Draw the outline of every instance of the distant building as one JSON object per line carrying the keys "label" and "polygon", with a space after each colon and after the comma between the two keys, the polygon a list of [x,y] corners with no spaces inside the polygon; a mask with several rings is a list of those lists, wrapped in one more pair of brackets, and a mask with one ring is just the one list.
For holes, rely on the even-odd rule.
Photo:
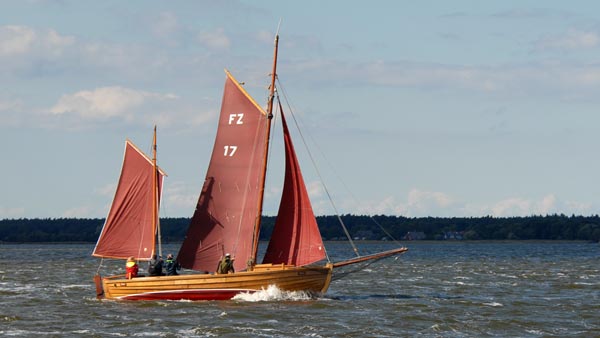
{"label": "distant building", "polygon": [[354,240],[365,240],[372,239],[374,236],[372,231],[370,230],[360,230],[362,231],[358,231],[355,235]]}
{"label": "distant building", "polygon": [[444,232],[443,240],[463,240],[464,238],[464,231],[459,231],[461,232],[455,231],[446,231],[448,232]]}
{"label": "distant building", "polygon": [[413,231],[409,231],[411,232],[407,232],[405,236],[402,238],[405,240],[423,240],[427,237],[426,236],[424,232]]}

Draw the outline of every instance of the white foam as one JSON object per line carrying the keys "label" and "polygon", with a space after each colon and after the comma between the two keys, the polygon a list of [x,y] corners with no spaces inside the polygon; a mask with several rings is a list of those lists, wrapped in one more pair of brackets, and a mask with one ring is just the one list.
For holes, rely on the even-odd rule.
{"label": "white foam", "polygon": [[496,302],[492,302],[490,303],[483,303],[483,305],[485,305],[495,307],[502,307],[503,305],[503,304]]}
{"label": "white foam", "polygon": [[69,285],[65,285],[59,286],[63,289],[75,289],[80,288],[85,289],[89,288],[89,285],[85,284],[73,284]]}
{"label": "white foam", "polygon": [[531,330],[524,330],[527,332],[531,334],[542,336],[544,333],[543,331],[539,330],[533,330],[529,329]]}
{"label": "white foam", "polygon": [[464,286],[475,286],[478,284],[471,283],[459,282],[455,282],[455,285]]}
{"label": "white foam", "polygon": [[574,282],[574,285],[578,285],[591,286],[596,285],[596,283],[584,282]]}
{"label": "white foam", "polygon": [[296,301],[308,300],[313,299],[310,293],[302,291],[285,291],[280,289],[274,285],[270,285],[267,289],[263,289],[252,293],[241,293],[233,297],[233,300],[238,300],[250,302],[271,301],[291,300]]}

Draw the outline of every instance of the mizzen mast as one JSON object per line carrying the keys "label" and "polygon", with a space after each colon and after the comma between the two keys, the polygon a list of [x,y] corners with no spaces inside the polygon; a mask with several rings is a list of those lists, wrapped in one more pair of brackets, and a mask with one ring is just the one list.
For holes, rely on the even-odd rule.
{"label": "mizzen mast", "polygon": [[[152,162],[153,167],[152,192],[152,227],[154,234],[156,234],[158,238],[158,255],[162,256],[161,234],[159,221],[158,210],[158,180],[157,153],[157,128],[155,124],[153,134],[152,155],[153,153]],[[154,251],[157,248],[153,248]]]}

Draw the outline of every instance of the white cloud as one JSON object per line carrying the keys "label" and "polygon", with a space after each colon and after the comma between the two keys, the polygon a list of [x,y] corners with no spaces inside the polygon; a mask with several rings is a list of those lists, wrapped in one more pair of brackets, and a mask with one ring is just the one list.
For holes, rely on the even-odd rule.
{"label": "white cloud", "polygon": [[117,185],[117,183],[111,183],[99,188],[98,188],[94,190],[95,193],[101,196],[108,196],[113,197],[116,191]]}
{"label": "white cloud", "polygon": [[263,30],[261,30],[257,32],[255,36],[256,40],[262,43],[266,44],[273,43],[275,36],[274,38],[274,33],[269,31]]}
{"label": "white cloud", "polygon": [[556,197],[552,194],[545,196],[544,197],[540,203],[538,203],[537,207],[538,211],[536,214],[546,215],[556,210],[556,205],[557,201]]}
{"label": "white cloud", "polygon": [[0,207],[0,219],[10,219],[22,217],[25,213],[25,209],[22,207],[16,207],[12,208]]}
{"label": "white cloud", "polygon": [[573,50],[588,49],[598,47],[600,42],[600,38],[598,32],[592,31],[585,31],[572,29],[562,35],[546,36],[542,38],[535,43],[536,50],[561,50],[566,51]]}
{"label": "white cloud", "polygon": [[36,30],[30,27],[24,26],[6,25],[8,26],[0,26],[0,56],[16,56],[31,53],[48,56],[48,55],[57,56],[62,54],[64,48],[69,46],[75,43],[75,37],[63,36],[53,30]]}
{"label": "white cloud", "polygon": [[19,99],[15,99],[11,98],[5,99],[0,98],[0,126],[5,126],[16,127],[20,125],[23,118],[23,101]]}
{"label": "white cloud", "polygon": [[[118,74],[120,78],[138,79],[156,76],[164,77],[165,70],[174,69],[168,67],[169,57],[169,50],[159,49],[152,49],[149,45],[141,43],[121,43],[92,40],[79,40],[73,36],[65,35],[51,29],[34,28],[26,26],[8,26],[0,26],[0,58],[4,67],[0,67],[0,74],[6,74],[16,76],[18,80],[24,77],[28,80],[32,77],[46,78],[50,76],[69,84],[69,76],[79,83],[86,81],[96,82],[103,77]],[[176,22],[168,22],[173,19],[166,14],[162,18],[164,25],[160,28],[163,34],[176,33]],[[174,39],[166,37],[170,44]],[[175,65],[173,67],[179,69],[185,68]]]}
{"label": "white cloud", "polygon": [[226,50],[231,46],[231,42],[229,38],[226,34],[223,28],[220,28],[210,32],[206,31],[200,32],[198,35],[198,41],[200,42],[212,50]]}
{"label": "white cloud", "polygon": [[400,209],[405,209],[406,216],[444,216],[450,214],[449,210],[453,205],[454,202],[451,197],[444,193],[440,192],[423,191],[418,189],[412,188],[407,197],[407,202],[405,206]]}
{"label": "white cloud", "polygon": [[199,186],[195,191],[193,187],[180,181],[176,181],[174,182],[170,182],[165,187],[163,194],[164,203],[162,203],[161,209],[165,208],[166,210],[173,211],[183,211],[184,215],[187,211],[191,215],[196,205],[201,188]]}
{"label": "white cloud", "polygon": [[192,125],[195,126],[206,124],[207,122],[211,122],[218,117],[219,113],[217,110],[211,109],[204,111],[200,111],[196,108],[194,108],[186,114],[184,113],[186,116],[185,120],[188,126]]}
{"label": "white cloud", "polygon": [[417,189],[413,189],[409,192],[408,199],[408,206],[416,206],[420,208],[428,204],[431,204],[442,207],[447,207],[451,205],[452,199],[447,195],[443,193],[439,192],[433,192],[421,191]]}
{"label": "white cloud", "polygon": [[9,111],[17,111],[21,109],[22,109],[23,104],[21,100],[15,99],[8,99],[4,100],[0,99],[0,112]]}
{"label": "white cloud", "polygon": [[22,26],[0,26],[0,56],[23,54],[30,50],[33,43],[36,38],[36,34],[34,30],[28,27]]}
{"label": "white cloud", "polygon": [[[395,198],[391,196],[386,196],[381,202],[377,203],[372,203],[373,207],[367,207],[370,209],[363,209],[360,213],[369,214],[384,214],[403,215],[407,216],[411,214],[411,212],[408,207],[407,203],[403,203],[397,202]],[[361,208],[365,208],[362,205]]]}
{"label": "white cloud", "polygon": [[571,12],[554,8],[516,8],[496,13],[491,16],[497,18],[512,19],[510,20],[519,19],[525,20],[540,19],[551,19],[556,18],[561,20],[565,20],[575,16],[577,16]]}
{"label": "white cloud", "polygon": [[598,208],[596,208],[590,203],[586,203],[571,201],[567,201],[564,203],[565,207],[569,214],[584,215],[598,214],[597,213]]}
{"label": "white cloud", "polygon": [[410,217],[481,217],[485,216],[506,217],[561,214],[591,214],[595,209],[591,204],[570,201],[564,202],[557,198],[555,194],[548,194],[538,200],[524,197],[510,197],[493,203],[461,202],[442,192],[423,191],[415,188],[409,191],[405,200],[392,196],[387,196],[377,201],[369,201],[363,200],[343,203],[343,208],[347,209],[341,213],[364,214],[372,215],[376,214],[399,215]]}
{"label": "white cloud", "polygon": [[497,217],[527,216],[534,215],[549,215],[559,213],[572,214],[588,214],[593,210],[591,205],[587,203],[571,202],[563,202],[553,194],[549,194],[538,200],[521,197],[513,197],[501,200],[495,203],[490,206],[484,205],[469,204],[463,208],[463,214],[466,216],[480,216],[489,215]]}
{"label": "white cloud", "polygon": [[532,209],[532,205],[531,201],[526,199],[520,198],[510,198],[501,201],[497,203],[491,207],[491,212],[492,216],[500,217],[509,216],[522,216],[526,215],[531,214]]}
{"label": "white cloud", "polygon": [[[506,67],[483,67],[418,63],[393,62],[389,63],[380,61],[376,63],[366,64],[362,68],[365,76],[370,82],[378,85],[415,87],[429,90],[434,89],[460,89],[475,90],[483,92],[502,92],[517,86],[521,86],[520,81],[538,81],[538,76],[543,75],[547,78],[546,72],[541,72],[537,69],[525,68],[526,72],[518,66]],[[530,75],[525,77],[522,75]]]}
{"label": "white cloud", "polygon": [[155,36],[162,38],[166,38],[175,33],[181,29],[181,25],[180,25],[177,17],[174,13],[170,12],[162,12],[157,19],[151,26],[151,28]]}
{"label": "white cloud", "polygon": [[133,78],[137,79],[152,75],[161,71],[165,66],[162,50],[150,50],[145,46],[138,44],[122,44],[93,41],[77,45],[72,51],[73,57],[77,59],[78,63],[72,66],[67,67],[72,71],[78,71],[77,67],[81,67],[81,71],[86,72],[92,71],[93,76],[97,73],[111,72],[118,72],[120,78]]}
{"label": "white cloud", "polygon": [[91,213],[91,208],[86,206],[82,206],[84,207],[80,207],[69,209],[64,212],[63,211],[62,217],[67,218],[83,218],[88,217]]}
{"label": "white cloud", "polygon": [[126,120],[130,120],[140,106],[151,101],[171,100],[177,97],[172,94],[158,94],[116,86],[99,88],[89,91],[81,91],[71,94],[63,95],[59,100],[56,105],[51,108],[50,112],[55,115],[70,114],[74,114],[81,118],[101,120],[115,117],[119,117]]}
{"label": "white cloud", "polygon": [[411,217],[418,217],[437,216],[441,217],[455,215],[459,205],[448,195],[442,192],[436,192],[424,191],[414,188],[409,191],[406,197],[405,201],[399,201],[395,196],[387,196],[380,200],[376,201],[369,201],[363,200],[359,201],[345,202],[343,207],[350,210],[348,212],[354,214],[377,214],[400,215]]}
{"label": "white cloud", "polygon": [[68,36],[62,36],[53,30],[49,30],[43,37],[42,44],[45,48],[45,50],[50,51],[56,56],[60,56],[65,48],[69,47],[75,43],[75,38]]}
{"label": "white cloud", "polygon": [[323,196],[324,192],[323,186],[322,185],[320,181],[314,181],[307,184],[307,191],[310,198],[314,198],[315,199]]}
{"label": "white cloud", "polygon": [[435,91],[464,92],[504,98],[528,100],[551,97],[555,100],[575,100],[598,101],[597,88],[600,83],[600,63],[579,63],[552,61],[541,61],[536,63],[474,66],[396,61],[381,61],[358,64],[328,61],[310,61],[305,62],[299,61],[293,65],[296,76],[302,80],[312,82],[318,72],[320,79],[335,79],[335,84],[324,83],[324,85],[379,86],[415,88],[429,92]]}

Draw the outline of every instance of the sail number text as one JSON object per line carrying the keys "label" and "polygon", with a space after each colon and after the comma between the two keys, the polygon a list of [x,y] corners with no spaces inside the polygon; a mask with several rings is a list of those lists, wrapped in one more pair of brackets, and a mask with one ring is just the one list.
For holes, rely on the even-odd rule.
{"label": "sail number text", "polygon": [[244,114],[242,113],[238,113],[236,114],[230,114],[229,117],[229,125],[235,124],[240,125],[244,124],[243,123],[243,118]]}
{"label": "sail number text", "polygon": [[[237,113],[233,114],[230,114],[229,117],[228,124],[231,125],[241,125],[243,124],[243,120],[244,114],[242,113]],[[224,145],[224,156],[229,157],[233,157],[237,150],[237,146],[230,145],[226,145],[225,147]]]}
{"label": "sail number text", "polygon": [[228,145],[224,146],[224,156],[229,157],[235,156],[234,155],[237,150],[237,146],[231,146]]}

